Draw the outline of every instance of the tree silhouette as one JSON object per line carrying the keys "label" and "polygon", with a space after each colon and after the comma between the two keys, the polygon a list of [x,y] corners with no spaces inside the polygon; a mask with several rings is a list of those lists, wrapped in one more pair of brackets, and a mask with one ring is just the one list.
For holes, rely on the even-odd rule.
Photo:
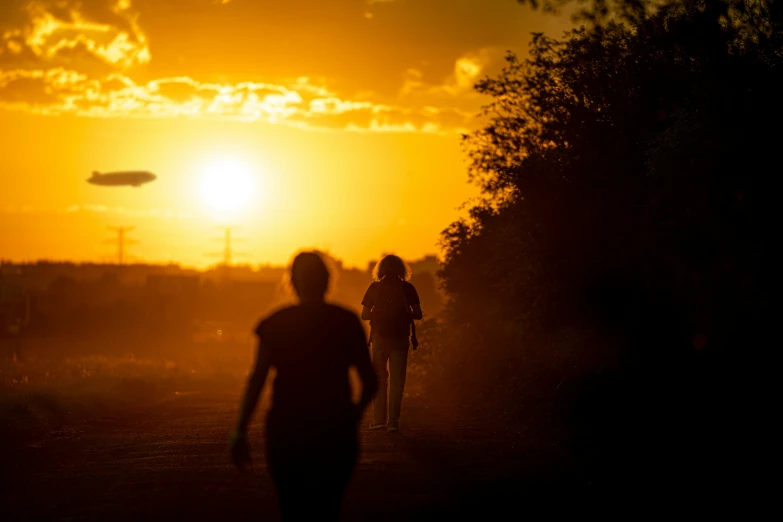
{"label": "tree silhouette", "polygon": [[[556,39],[534,34],[527,60],[510,53],[499,76],[482,80],[475,89],[491,98],[485,108],[486,126],[464,138],[471,180],[483,190],[483,200],[443,232],[444,261],[440,274],[449,299],[447,326],[440,332],[444,373],[465,397],[478,396],[479,411],[491,409],[508,422],[521,415],[525,426],[545,426],[554,410],[563,414],[577,455],[583,455],[594,479],[620,486],[629,476],[643,483],[677,466],[679,476],[666,479],[682,488],[693,482],[712,492],[732,489],[739,453],[723,450],[739,446],[752,422],[764,414],[749,408],[763,393],[751,392],[773,337],[772,292],[776,207],[777,123],[783,115],[782,78],[783,47],[780,3],[770,1],[660,2],[595,2],[587,6],[598,10],[587,25]],[[608,6],[626,6],[609,17],[602,10]]]}
{"label": "tree silhouette", "polygon": [[[528,60],[509,53],[505,69],[498,77],[484,79],[475,88],[493,99],[485,108],[488,125],[465,138],[471,179],[481,187],[486,199],[471,209],[470,218],[453,224],[442,235],[447,258],[441,274],[455,314],[513,318],[549,304],[562,316],[565,304],[579,305],[573,296],[606,271],[623,272],[652,286],[691,269],[707,274],[714,264],[748,264],[754,248],[749,242],[769,224],[767,196],[773,179],[765,165],[775,161],[774,134],[765,129],[782,114],[777,75],[781,60],[780,22],[772,14],[773,2],[685,2],[671,2],[650,15],[620,18],[569,32],[560,40],[534,34]],[[638,15],[638,2],[619,2]],[[747,9],[751,3],[770,7],[765,11]]]}

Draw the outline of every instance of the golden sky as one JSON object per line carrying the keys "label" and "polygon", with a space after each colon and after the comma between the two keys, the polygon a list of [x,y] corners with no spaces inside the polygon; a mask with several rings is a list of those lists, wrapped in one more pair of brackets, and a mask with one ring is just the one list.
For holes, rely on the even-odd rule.
{"label": "golden sky", "polygon": [[[173,261],[201,267],[219,260],[207,254],[220,251],[220,225],[236,225],[238,262],[283,263],[300,247],[324,248],[350,265],[362,266],[383,252],[393,251],[412,259],[436,251],[440,231],[461,214],[459,206],[477,192],[468,184],[459,135],[477,125],[476,113],[485,100],[470,90],[476,80],[499,69],[506,49],[524,52],[532,30],[558,34],[565,26],[564,20],[534,13],[509,0],[0,0],[0,127],[4,144],[0,156],[0,258],[19,260],[44,258],[107,261],[113,257],[109,226],[136,226],[131,236],[140,242],[128,251],[139,261]],[[142,187],[99,187],[85,182],[92,171],[151,170],[159,179]]]}

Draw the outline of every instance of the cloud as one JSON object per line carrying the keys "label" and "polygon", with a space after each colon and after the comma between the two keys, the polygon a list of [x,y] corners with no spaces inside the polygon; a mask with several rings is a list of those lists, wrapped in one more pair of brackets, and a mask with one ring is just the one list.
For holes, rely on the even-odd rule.
{"label": "cloud", "polygon": [[97,88],[97,83],[88,81],[87,77],[76,72],[57,69],[46,71],[39,70],[35,71],[26,70],[4,71],[0,70],[0,106],[33,110],[34,112],[51,113],[59,112],[57,108],[68,102],[69,98],[90,92],[90,88]]}
{"label": "cloud", "polygon": [[150,62],[151,55],[146,36],[138,23],[138,13],[133,9],[131,0],[32,0],[23,3],[15,2],[17,8],[5,23],[0,19],[0,66],[70,67],[79,70],[92,71],[95,67],[104,71],[108,68],[125,69]]}
{"label": "cloud", "polygon": [[0,86],[0,103],[15,104],[29,104],[33,106],[46,106],[55,103],[60,99],[52,92],[44,78],[40,77],[19,77],[9,80]]}
{"label": "cloud", "polygon": [[[293,126],[301,129],[361,132],[407,132],[446,133],[463,131],[471,117],[467,112],[443,107],[433,99],[422,99],[421,103],[401,105],[393,99],[382,102],[376,94],[365,92],[351,96],[339,95],[323,80],[301,77],[285,82],[205,82],[186,76],[165,77],[139,82],[135,70],[152,59],[146,35],[140,26],[131,0],[10,0],[13,5],[0,11],[0,108],[29,111],[47,115],[69,114],[86,117],[166,118],[171,117],[256,121]],[[486,57],[480,52],[457,59],[453,76],[442,85],[427,85],[420,71],[410,68],[402,94],[413,95],[429,92],[451,104],[450,97],[469,89],[471,82],[482,69]],[[370,0],[368,6],[389,1]]]}
{"label": "cloud", "polygon": [[30,206],[10,207],[5,207],[0,209],[0,213],[8,215],[22,215],[35,214],[43,216],[60,215],[93,215],[97,214],[139,218],[160,218],[172,220],[189,220],[194,218],[193,213],[182,211],[177,211],[170,209],[130,209],[122,207],[114,207],[98,204],[74,204],[63,208],[38,208]]}
{"label": "cloud", "polygon": [[187,77],[172,77],[138,84],[122,73],[113,73],[100,80],[67,69],[29,70],[0,71],[0,107],[28,110],[44,114],[72,114],[91,117],[145,117],[149,118],[180,117],[268,122],[315,130],[335,130],[389,132],[451,132],[462,131],[471,117],[469,112],[426,106],[415,109],[376,103],[365,99],[357,100],[345,99],[324,87],[310,83],[308,79],[300,78],[286,85],[248,82],[235,84],[225,83],[202,83]]}
{"label": "cloud", "polygon": [[191,213],[171,210],[167,209],[128,209],[121,207],[109,207],[105,205],[87,204],[81,205],[72,205],[64,209],[65,214],[83,213],[98,214],[110,214],[133,217],[155,217],[167,219],[176,219],[187,220],[193,217]]}
{"label": "cloud", "polygon": [[364,13],[364,17],[368,19],[374,18],[374,14],[371,10],[373,7],[382,4],[389,4],[394,2],[398,0],[365,0],[365,4],[367,9]]}
{"label": "cloud", "polygon": [[487,75],[491,69],[501,64],[504,53],[500,48],[488,47],[464,54],[455,60],[451,74],[438,83],[434,83],[425,81],[423,72],[415,68],[408,69],[405,74],[400,92],[400,96],[436,97],[446,95],[453,97],[469,97],[474,94],[474,86],[482,77]]}

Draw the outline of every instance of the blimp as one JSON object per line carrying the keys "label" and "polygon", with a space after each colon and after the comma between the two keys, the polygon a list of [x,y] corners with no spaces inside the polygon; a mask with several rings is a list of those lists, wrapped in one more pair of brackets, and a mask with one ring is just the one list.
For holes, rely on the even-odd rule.
{"label": "blimp", "polygon": [[158,176],[148,171],[124,171],[101,173],[97,171],[93,171],[92,176],[87,180],[90,184],[105,186],[126,186],[139,187],[144,184],[155,180]]}

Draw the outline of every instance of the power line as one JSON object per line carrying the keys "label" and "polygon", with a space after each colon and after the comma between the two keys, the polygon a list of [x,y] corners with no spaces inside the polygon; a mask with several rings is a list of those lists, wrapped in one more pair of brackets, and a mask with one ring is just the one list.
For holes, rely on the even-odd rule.
{"label": "power line", "polygon": [[125,251],[127,246],[133,244],[137,244],[138,242],[134,240],[130,240],[126,238],[126,233],[133,231],[136,227],[107,227],[111,230],[115,231],[117,235],[116,239],[109,241],[116,243],[117,249],[117,265],[123,265],[125,258]]}

